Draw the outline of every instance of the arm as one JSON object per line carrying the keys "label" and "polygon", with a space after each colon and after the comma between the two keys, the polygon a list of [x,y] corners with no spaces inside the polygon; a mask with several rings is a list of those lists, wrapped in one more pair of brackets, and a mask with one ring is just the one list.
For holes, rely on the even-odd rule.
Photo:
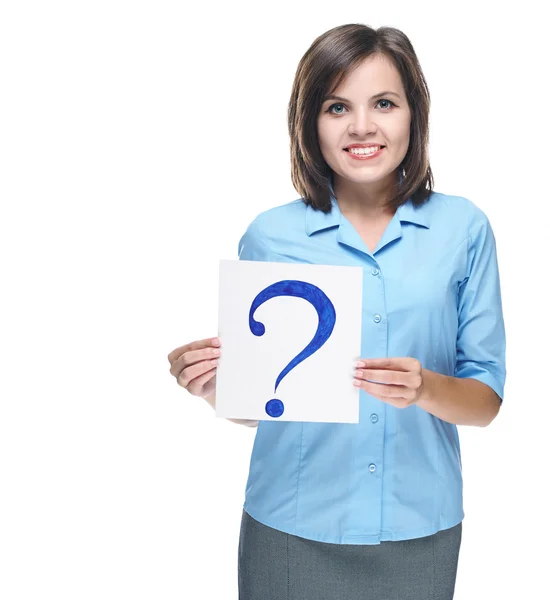
{"label": "arm", "polygon": [[458,288],[458,330],[456,344],[457,357],[454,376],[445,375],[423,368],[424,390],[417,405],[432,414],[452,424],[488,426],[497,415],[502,402],[506,372],[505,360],[506,340],[495,237],[487,217],[483,215],[470,229],[466,270],[466,275]]}
{"label": "arm", "polygon": [[424,384],[423,393],[416,405],[444,421],[458,425],[472,425],[484,427],[490,424],[497,415],[500,409],[501,401],[497,393],[489,386],[478,380],[470,378],[462,378],[443,375],[427,369],[422,369]]}
{"label": "arm", "polygon": [[[257,427],[259,422],[255,420],[239,419],[234,419],[228,418],[228,420],[237,424],[245,425],[249,427]],[[216,396],[215,392],[204,399],[209,403],[211,407],[215,410],[216,402]]]}

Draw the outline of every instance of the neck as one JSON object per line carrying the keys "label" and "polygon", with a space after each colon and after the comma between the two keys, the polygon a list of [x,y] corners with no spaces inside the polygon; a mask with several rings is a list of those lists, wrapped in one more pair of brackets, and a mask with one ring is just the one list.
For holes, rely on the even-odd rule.
{"label": "neck", "polygon": [[395,210],[386,206],[394,191],[395,178],[387,178],[378,182],[365,184],[358,183],[342,178],[334,173],[333,182],[333,186],[334,194],[338,202],[339,207],[342,213],[373,219],[382,219],[395,214]]}

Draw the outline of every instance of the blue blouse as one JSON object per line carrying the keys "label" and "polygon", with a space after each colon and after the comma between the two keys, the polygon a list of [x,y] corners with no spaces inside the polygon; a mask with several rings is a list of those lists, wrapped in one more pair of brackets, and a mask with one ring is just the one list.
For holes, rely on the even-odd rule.
{"label": "blue blouse", "polygon": [[[239,243],[239,260],[361,266],[364,270],[361,357],[415,357],[426,368],[445,375],[476,379],[490,386],[502,399],[505,380],[505,333],[495,239],[489,220],[483,211],[467,198],[432,192],[428,201],[416,209],[410,199],[397,210],[373,253],[350,222],[343,216],[332,191],[332,211],[327,215],[306,205],[301,198],[260,213],[248,227]],[[342,544],[368,544],[422,537],[454,526],[464,519],[461,454],[457,426],[440,419],[414,405],[400,410],[360,390],[359,424],[259,420],[252,452],[243,508],[255,519],[272,528],[312,540]]]}

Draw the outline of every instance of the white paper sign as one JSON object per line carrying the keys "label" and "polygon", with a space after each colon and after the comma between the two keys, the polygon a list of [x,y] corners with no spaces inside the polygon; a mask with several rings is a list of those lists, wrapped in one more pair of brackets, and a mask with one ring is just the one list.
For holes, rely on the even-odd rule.
{"label": "white paper sign", "polygon": [[219,281],[219,314],[218,335],[222,344],[216,379],[216,417],[264,420],[357,423],[359,418],[359,389],[352,384],[356,360],[360,358],[361,342],[363,269],[358,267],[236,260],[220,260]]}

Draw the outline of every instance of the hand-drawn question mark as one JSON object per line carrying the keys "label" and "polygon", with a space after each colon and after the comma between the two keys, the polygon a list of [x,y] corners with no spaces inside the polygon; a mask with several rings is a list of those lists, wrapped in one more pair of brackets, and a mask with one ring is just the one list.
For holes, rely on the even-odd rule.
{"label": "hand-drawn question mark", "polygon": [[[326,341],[332,333],[336,319],[336,312],[332,303],[323,291],[315,285],[299,280],[282,280],[271,285],[259,292],[252,302],[249,314],[249,328],[255,336],[262,336],[265,332],[265,326],[260,322],[255,320],[253,316],[258,307],[271,298],[279,296],[291,296],[303,298],[311,303],[316,309],[319,319],[317,330],[311,342],[296,356],[291,360],[278,376],[275,385],[275,393],[281,380],[294,368],[301,362],[316,352]],[[284,403],[280,400],[275,398],[266,402],[265,411],[272,417],[280,417],[284,411]]]}

